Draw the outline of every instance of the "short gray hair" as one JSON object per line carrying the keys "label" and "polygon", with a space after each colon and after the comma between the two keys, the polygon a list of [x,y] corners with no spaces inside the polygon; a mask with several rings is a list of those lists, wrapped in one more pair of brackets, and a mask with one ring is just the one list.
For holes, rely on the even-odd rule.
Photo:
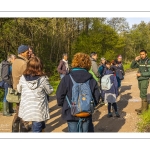
{"label": "short gray hair", "polygon": [[68,56],[68,54],[67,53],[63,53],[62,57],[64,58],[64,56]]}

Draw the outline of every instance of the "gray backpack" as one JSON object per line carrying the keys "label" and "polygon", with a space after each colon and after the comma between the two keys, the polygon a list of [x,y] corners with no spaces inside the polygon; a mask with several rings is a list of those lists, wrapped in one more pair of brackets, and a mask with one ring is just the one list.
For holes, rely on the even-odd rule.
{"label": "gray backpack", "polygon": [[111,86],[112,88],[113,83],[111,83],[110,76],[114,74],[110,74],[108,75],[104,75],[101,80],[101,89],[104,90],[110,90]]}

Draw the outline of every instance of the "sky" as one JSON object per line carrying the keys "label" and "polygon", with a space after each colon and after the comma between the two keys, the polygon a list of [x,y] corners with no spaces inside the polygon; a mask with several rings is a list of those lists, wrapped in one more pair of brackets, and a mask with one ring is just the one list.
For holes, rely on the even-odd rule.
{"label": "sky", "polygon": [[142,22],[140,21],[144,21],[146,23],[150,22],[150,18],[146,18],[142,17],[144,18],[136,17],[134,18],[126,18],[126,20],[129,24],[130,28],[131,28],[133,24],[138,24]]}

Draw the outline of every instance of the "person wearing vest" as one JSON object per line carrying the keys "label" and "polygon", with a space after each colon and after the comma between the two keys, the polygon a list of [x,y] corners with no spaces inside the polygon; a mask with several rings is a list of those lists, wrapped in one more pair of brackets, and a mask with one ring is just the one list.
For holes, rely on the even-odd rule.
{"label": "person wearing vest", "polygon": [[132,62],[131,67],[132,69],[137,68],[139,68],[137,74],[136,74],[138,82],[138,86],[140,91],[141,104],[141,108],[137,109],[134,110],[136,111],[138,115],[142,113],[142,112],[147,110],[148,108],[147,92],[148,86],[149,86],[150,70],[150,61],[147,56],[147,51],[145,50],[141,50],[140,52],[140,56],[137,56]]}
{"label": "person wearing vest", "polygon": [[100,87],[100,75],[98,71],[98,66],[96,61],[97,61],[98,56],[96,52],[92,52],[90,55],[91,65],[91,69],[90,67],[89,73],[91,73],[93,77],[97,82]]}
{"label": "person wearing vest", "polygon": [[[17,57],[12,65],[12,73],[13,85],[13,89],[16,90],[17,90],[17,85],[19,82],[20,78],[23,74],[24,70],[25,71],[29,57],[29,47],[26,45],[22,45],[18,47],[18,57]],[[16,103],[16,113],[13,120],[12,127],[12,132],[19,132],[19,124],[20,126],[20,132],[26,132],[32,129],[28,126],[29,122],[24,121],[18,117],[19,107],[20,104],[18,103]]]}
{"label": "person wearing vest", "polygon": [[13,103],[9,103],[6,98],[8,91],[8,87],[12,87],[12,74],[11,76],[12,72],[12,65],[16,57],[15,55],[11,54],[7,56],[7,60],[2,61],[2,70],[1,70],[3,82],[4,82],[3,85],[4,91],[5,91],[4,95],[3,104],[3,116],[12,116],[12,113],[14,113],[13,107]]}
{"label": "person wearing vest", "polygon": [[65,52],[63,55],[63,59],[61,60],[60,61],[59,66],[58,64],[57,71],[59,72],[61,80],[69,71],[68,58],[68,56]]}

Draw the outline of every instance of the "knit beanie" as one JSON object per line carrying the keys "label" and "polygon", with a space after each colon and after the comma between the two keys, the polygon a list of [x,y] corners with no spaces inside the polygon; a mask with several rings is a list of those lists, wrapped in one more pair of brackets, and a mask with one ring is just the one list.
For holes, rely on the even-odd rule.
{"label": "knit beanie", "polygon": [[26,45],[22,45],[18,47],[18,54],[22,53],[28,50],[30,48]]}

